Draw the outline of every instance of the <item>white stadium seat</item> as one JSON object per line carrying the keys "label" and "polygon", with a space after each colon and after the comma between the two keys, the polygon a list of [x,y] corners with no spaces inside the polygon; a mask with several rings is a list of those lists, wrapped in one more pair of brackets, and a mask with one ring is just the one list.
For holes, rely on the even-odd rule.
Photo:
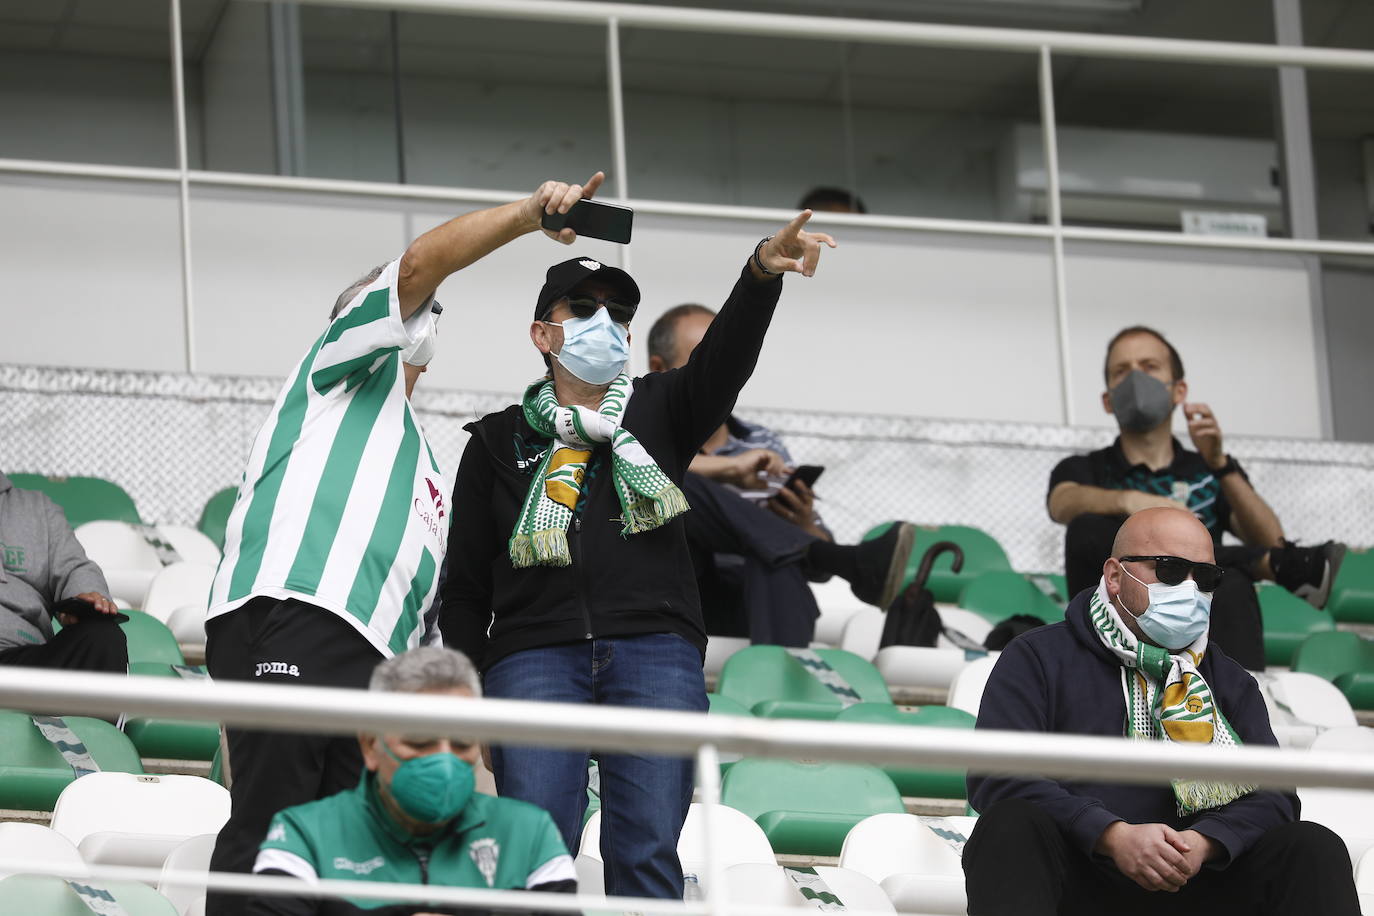
{"label": "white stadium seat", "polygon": [[850,615],[844,626],[840,644],[840,648],[853,653],[866,661],[872,661],[878,653],[882,635],[887,619],[885,613],[875,608],[868,607],[858,610]]}
{"label": "white stadium seat", "polygon": [[49,828],[38,824],[15,822],[0,823],[0,879],[25,872],[35,865],[45,868],[61,867],[68,870],[65,877],[80,877],[87,873],[86,864],[76,846],[69,839]]}
{"label": "white stadium seat", "polygon": [[915,815],[888,813],[867,817],[853,827],[846,837],[840,856],[840,866],[863,874],[878,884],[898,911],[963,915],[966,907],[964,875],[959,854]]}
{"label": "white stadium seat", "polygon": [[[970,657],[964,649],[905,646],[890,646],[879,650],[875,664],[889,687],[949,689],[959,672],[979,656]],[[1000,653],[992,652],[990,656],[995,657]]]}
{"label": "white stadium seat", "polygon": [[204,646],[207,641],[205,626],[206,608],[203,603],[185,605],[174,610],[170,615],[166,623],[179,644]]}
{"label": "white stadium seat", "polygon": [[156,527],[163,538],[175,549],[182,561],[217,566],[221,558],[221,551],[212,540],[196,528],[179,525],[161,524]]}
{"label": "white stadium seat", "polygon": [[[745,863],[777,864],[775,854],[761,827],[746,814],[726,805],[717,805],[712,809],[715,816],[716,842],[714,848],[724,867]],[[678,842],[678,853],[684,875],[695,875],[699,886],[706,884],[706,806],[701,803],[692,803]],[[580,892],[604,895],[604,872],[600,845],[602,812],[598,810],[588,820],[583,830],[576,862]]]}
{"label": "white stadium seat", "polygon": [[190,837],[218,832],[228,818],[230,808],[229,791],[207,778],[182,775],[142,775],[99,771],[82,777],[69,784],[58,798],[52,816],[52,828],[76,845],[86,863],[160,867],[172,850]]}
{"label": "white stadium seat", "polygon": [[113,597],[127,601],[131,606],[141,609],[149,586],[153,578],[163,567],[154,548],[148,544],[136,528],[124,522],[101,520],[84,523],[75,529],[75,534],[89,558],[101,568]]}
{"label": "white stadium seat", "polygon": [[972,661],[959,671],[950,687],[949,697],[946,705],[963,710],[977,716],[984,688],[997,659],[994,655]]}
{"label": "white stadium seat", "polygon": [[[803,896],[781,866],[767,864],[747,863],[730,866],[725,872],[728,900],[733,905],[755,905],[784,907],[815,911],[817,904]],[[858,872],[846,868],[830,866],[815,866],[815,872],[848,911],[895,912],[891,902],[878,884]]]}
{"label": "white stadium seat", "polygon": [[[206,889],[204,877],[208,873],[210,862],[217,836],[213,832],[189,838],[174,848],[167,856],[163,864],[162,873],[157,885],[158,892],[168,899],[176,909],[179,916],[186,916],[197,904],[203,912]],[[189,883],[173,881],[170,876],[177,873],[195,873],[201,880]]]}
{"label": "white stadium seat", "polygon": [[209,601],[209,594],[216,569],[214,565],[200,562],[182,561],[163,567],[156,574],[149,585],[142,610],[164,623],[168,623],[176,610],[189,605],[199,606],[202,620]]}
{"label": "white stadium seat", "polygon": [[[994,626],[978,613],[951,604],[936,604],[943,626],[958,631],[978,644],[983,644]],[[937,642],[937,647],[956,647],[954,643],[942,635]]]}
{"label": "white stadium seat", "polygon": [[870,607],[855,597],[847,581],[838,576],[833,576],[824,583],[811,583],[811,588],[820,611],[815,628],[814,641],[833,647],[840,647],[845,625],[853,613]]}
{"label": "white stadium seat", "polygon": [[1324,730],[1354,727],[1357,723],[1354,712],[1344,694],[1329,681],[1314,674],[1289,671],[1254,673],[1267,707],[1273,732],[1283,747],[1308,748]]}

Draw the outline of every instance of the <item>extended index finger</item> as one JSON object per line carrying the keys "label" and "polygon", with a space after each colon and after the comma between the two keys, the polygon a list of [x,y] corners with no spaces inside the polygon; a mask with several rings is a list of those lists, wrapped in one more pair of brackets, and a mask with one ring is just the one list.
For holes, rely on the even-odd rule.
{"label": "extended index finger", "polygon": [[604,171],[598,171],[583,185],[582,194],[582,198],[590,198],[594,196],[596,192],[604,181],[606,177]]}
{"label": "extended index finger", "polygon": [[814,214],[812,210],[806,208],[789,222],[779,234],[781,236],[786,236],[795,237]]}

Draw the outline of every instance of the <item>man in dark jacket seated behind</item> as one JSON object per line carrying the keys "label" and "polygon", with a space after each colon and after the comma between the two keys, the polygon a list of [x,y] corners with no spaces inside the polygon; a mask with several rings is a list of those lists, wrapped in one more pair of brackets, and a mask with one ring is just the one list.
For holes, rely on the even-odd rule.
{"label": "man in dark jacket seated behind", "polygon": [[[291,876],[312,883],[318,878],[571,893],[577,888],[573,862],[548,813],[525,802],[473,793],[477,743],[440,737],[360,734],[359,739],[366,769],[357,788],[284,810],[273,819],[253,869],[256,874]],[[379,663],[368,686],[373,690],[473,698],[481,693],[476,670],[465,656],[450,649],[423,646]],[[435,916],[458,913],[473,916],[486,910],[430,904],[380,904],[370,900],[261,895],[250,901],[250,916]]]}
{"label": "man in dark jacket seated behind", "polygon": [[[970,775],[969,800],[982,815],[963,853],[970,916],[1113,913],[1227,914],[1246,913],[1356,916],[1360,912],[1347,850],[1339,837],[1320,825],[1299,820],[1299,803],[1294,794],[1226,783],[1175,781],[1171,787]],[[976,727],[1231,745],[1276,743],[1254,678],[1218,649],[1207,645],[1210,599],[1220,577],[1209,531],[1187,510],[1153,507],[1133,514],[1119,531],[1097,587],[1075,596],[1062,623],[1033,630],[1009,644],[988,680]]]}

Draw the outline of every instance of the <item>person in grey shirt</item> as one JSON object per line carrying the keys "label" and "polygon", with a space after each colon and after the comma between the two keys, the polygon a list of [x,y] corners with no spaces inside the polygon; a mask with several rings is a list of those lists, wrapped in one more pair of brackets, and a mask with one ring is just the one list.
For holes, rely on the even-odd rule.
{"label": "person in grey shirt", "polygon": [[[0,473],[0,665],[10,665],[123,673],[127,671],[127,646],[124,633],[117,624],[123,617],[108,596],[108,587],[100,569],[86,555],[61,510],[45,493],[14,488],[7,476]],[[54,636],[52,621],[56,605],[69,599],[78,599],[93,608],[93,613],[58,612],[57,618],[63,629]]]}

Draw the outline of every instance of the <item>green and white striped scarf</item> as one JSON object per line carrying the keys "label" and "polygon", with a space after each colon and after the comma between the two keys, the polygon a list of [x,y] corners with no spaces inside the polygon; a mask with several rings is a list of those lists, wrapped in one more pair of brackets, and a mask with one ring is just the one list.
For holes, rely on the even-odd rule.
{"label": "green and white striped scarf", "polygon": [[[1208,645],[1205,632],[1191,645],[1175,653],[1139,640],[1123,623],[1107,594],[1104,579],[1090,598],[1090,619],[1101,641],[1122,663],[1122,683],[1127,712],[1124,727],[1125,736],[1138,739],[1211,744],[1218,747],[1238,746],[1242,743],[1216,704],[1210,690],[1198,669]],[[1226,804],[1256,789],[1253,785],[1175,779],[1172,783],[1179,816],[1187,816]]]}
{"label": "green and white striped scarf", "polygon": [[581,406],[564,407],[557,403],[553,381],[540,379],[527,388],[521,401],[525,420],[537,431],[554,439],[536,471],[509,543],[509,554],[514,567],[572,565],[566,533],[581,495],[587,464],[596,443],[612,443],[611,472],[622,510],[623,536],[655,529],[690,508],[683,493],[661,469],[634,436],[620,425],[632,393],[632,379],[623,373],[611,382],[596,412]]}

